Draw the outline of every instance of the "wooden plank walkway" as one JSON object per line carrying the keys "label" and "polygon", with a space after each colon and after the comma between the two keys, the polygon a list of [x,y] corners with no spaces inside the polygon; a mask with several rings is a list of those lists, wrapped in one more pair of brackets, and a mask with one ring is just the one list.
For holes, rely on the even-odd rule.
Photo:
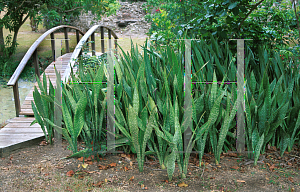
{"label": "wooden plank walkway", "polygon": [[[57,58],[57,62],[52,62],[46,69],[44,73],[46,74],[47,80],[47,88],[49,88],[49,82],[48,78],[50,78],[50,80],[55,88],[56,84],[56,76],[54,67],[54,63],[56,68],[60,73],[62,78],[64,72],[68,66],[69,61],[71,57],[72,53],[67,53],[67,54],[60,56],[62,57]],[[31,101],[33,101],[33,95],[34,87],[36,86],[39,91],[40,91],[39,87],[37,82],[36,82],[25,99],[21,107],[20,115],[33,116],[34,114],[31,105]],[[41,81],[43,77],[43,73],[40,77],[40,79]]]}
{"label": "wooden plank walkway", "polygon": [[[33,95],[34,87],[30,91],[28,95],[22,105],[20,115],[25,115],[25,117],[16,117],[11,120],[7,125],[0,130],[0,157],[8,156],[11,151],[27,147],[33,144],[36,144],[44,139],[44,134],[39,124],[35,124],[30,126],[31,122],[36,118],[32,117],[27,116],[33,116],[34,114],[31,107],[31,101],[33,101]],[[65,71],[68,66],[69,61],[71,57],[72,53],[68,53],[63,55],[57,59],[57,62],[53,62],[46,68],[45,73],[47,78],[48,90],[49,88],[49,82],[48,77],[52,83],[55,88],[56,85],[56,76],[54,67],[54,63],[56,68],[60,73],[62,77]],[[39,91],[38,84],[39,83],[36,83],[33,85],[37,87]],[[43,73],[40,78],[42,81]]]}
{"label": "wooden plank walkway", "polygon": [[[30,126],[30,125],[35,118],[33,117],[34,115],[33,111],[31,107],[31,101],[33,101],[33,93],[35,85],[40,92],[37,81],[25,99],[21,107],[20,115],[26,116],[24,117],[16,117],[11,120],[7,125],[0,130],[0,157],[8,156],[11,151],[27,147],[33,144],[36,144],[44,139],[44,134],[39,124],[37,124]],[[47,87],[49,91],[49,78],[52,83],[55,88],[56,86],[56,76],[54,66],[55,63],[55,67],[61,75],[63,77],[65,70],[70,67],[68,66],[72,53],[68,53],[57,58],[57,62],[53,62],[46,68],[45,72],[47,79]],[[99,56],[103,53],[97,52],[96,55]],[[77,68],[73,68],[74,72],[76,72]],[[40,77],[41,81],[43,77],[43,73]],[[88,55],[92,55],[89,52]]]}
{"label": "wooden plank walkway", "polygon": [[30,126],[31,123],[34,119],[34,117],[14,117],[6,126],[0,130],[0,157],[8,156],[11,151],[27,147],[44,139],[44,134],[40,126],[41,125],[36,124],[32,126]]}
{"label": "wooden plank walkway", "polygon": [[[70,60],[72,53],[68,53],[58,58],[57,61],[61,61],[62,65],[59,65],[58,62],[53,62],[47,67],[45,71],[47,79],[47,88],[49,88],[49,82],[48,78],[50,78],[50,80],[55,88],[56,84],[56,76],[54,66],[55,63],[56,68],[61,75],[61,79],[62,78],[66,69],[69,68],[68,64]],[[20,115],[33,116],[34,116],[31,105],[31,101],[33,101],[33,96],[34,86],[30,91],[28,95],[25,99],[21,107]],[[40,92],[37,81],[34,85]],[[97,52],[96,55],[99,56],[103,53]],[[42,81],[43,75],[43,73],[40,77],[41,82]],[[73,70],[75,73],[77,69],[75,68]],[[88,53],[88,55],[91,55],[91,53]]]}

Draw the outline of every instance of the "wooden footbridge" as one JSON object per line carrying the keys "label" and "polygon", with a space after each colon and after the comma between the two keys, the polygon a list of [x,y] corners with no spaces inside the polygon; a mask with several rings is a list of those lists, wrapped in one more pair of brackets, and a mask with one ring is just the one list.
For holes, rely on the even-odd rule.
{"label": "wooden footbridge", "polygon": [[[31,122],[35,119],[33,111],[31,107],[31,101],[33,101],[33,92],[35,85],[39,90],[37,82],[30,91],[23,104],[21,106],[20,101],[18,87],[18,80],[21,73],[32,56],[35,69],[35,74],[42,79],[42,75],[40,75],[37,49],[39,45],[44,39],[50,35],[51,39],[51,45],[53,58],[53,62],[48,66],[44,72],[47,78],[49,78],[55,88],[56,84],[56,78],[54,66],[61,75],[61,77],[64,82],[68,81],[71,70],[69,69],[72,67],[75,73],[76,69],[74,67],[75,61],[82,52],[81,47],[90,40],[92,41],[91,46],[92,53],[88,54],[95,55],[100,55],[105,53],[104,40],[105,31],[107,29],[108,39],[114,38],[114,45],[115,49],[118,37],[112,30],[104,26],[96,25],[91,28],[85,34],[79,29],[75,27],[64,25],[55,27],[47,31],[36,40],[29,49],[21,61],[16,70],[10,79],[7,85],[13,87],[14,101],[15,101],[16,117],[11,120],[7,125],[0,130],[0,157],[7,156],[11,151],[22,148],[27,147],[44,139],[44,134],[39,124],[35,124],[30,127]],[[64,30],[66,52],[67,53],[57,58],[55,56],[55,40],[54,36],[55,32],[62,29]],[[77,45],[73,53],[70,53],[68,35],[68,30],[76,30],[76,35]],[[95,31],[100,27],[101,43],[101,52],[96,52],[95,47]],[[111,41],[109,41],[109,46],[111,49]],[[82,37],[80,40],[80,34]]]}

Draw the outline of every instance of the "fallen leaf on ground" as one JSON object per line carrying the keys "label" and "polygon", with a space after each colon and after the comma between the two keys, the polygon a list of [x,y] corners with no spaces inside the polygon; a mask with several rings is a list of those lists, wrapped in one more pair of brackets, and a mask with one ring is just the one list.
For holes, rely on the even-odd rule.
{"label": "fallen leaf on ground", "polygon": [[98,166],[100,170],[106,170],[108,168],[106,166],[102,165],[99,164]]}
{"label": "fallen leaf on ground", "polygon": [[215,179],[215,177],[210,177],[210,179]]}
{"label": "fallen leaf on ground", "polygon": [[115,167],[116,165],[116,163],[110,163],[112,164],[107,164],[110,165],[111,167]]}
{"label": "fallen leaf on ground", "polygon": [[237,154],[235,153],[229,153],[228,155],[231,157],[237,157]]}
{"label": "fallen leaf on ground", "polygon": [[85,163],[81,165],[83,166],[81,167],[85,168],[89,165]]}
{"label": "fallen leaf on ground", "polygon": [[72,170],[69,171],[65,174],[70,177],[74,175],[74,171]]}
{"label": "fallen leaf on ground", "polygon": [[236,170],[240,168],[237,166],[233,166],[229,168],[234,169]]}
{"label": "fallen leaf on ground", "polygon": [[288,177],[288,180],[292,182],[293,183],[294,182],[293,179],[294,178]]}
{"label": "fallen leaf on ground", "polygon": [[99,183],[93,184],[93,186],[97,187],[101,187],[101,185],[105,182],[102,181],[97,182]]}
{"label": "fallen leaf on ground", "polygon": [[78,164],[78,169],[80,166],[80,164]]}
{"label": "fallen leaf on ground", "polygon": [[132,160],[131,162],[130,160],[130,166],[134,165],[133,164]]}
{"label": "fallen leaf on ground", "polygon": [[133,181],[134,177],[133,175],[129,180],[129,181]]}
{"label": "fallen leaf on ground", "polygon": [[276,151],[277,151],[277,150],[276,146],[271,146],[271,150]]}
{"label": "fallen leaf on ground", "polygon": [[10,159],[11,161],[13,158],[13,156],[11,156]]}
{"label": "fallen leaf on ground", "polygon": [[243,180],[237,180],[237,182],[245,183],[245,181]]}
{"label": "fallen leaf on ground", "polygon": [[90,171],[87,173],[91,173],[89,174],[94,173],[97,171]]}
{"label": "fallen leaf on ground", "polygon": [[92,165],[94,163],[91,161],[85,162],[89,165]]}
{"label": "fallen leaf on ground", "polygon": [[126,167],[124,167],[124,171],[128,171],[129,169]]}
{"label": "fallen leaf on ground", "polygon": [[126,154],[120,154],[122,155],[120,156],[125,158],[126,156]]}
{"label": "fallen leaf on ground", "polygon": [[77,159],[80,161],[83,161],[83,157],[81,157]]}
{"label": "fallen leaf on ground", "polygon": [[276,168],[275,164],[273,164],[269,167],[270,171],[273,171],[274,168]]}
{"label": "fallen leaf on ground", "polygon": [[223,153],[224,156],[237,157],[237,154],[236,153],[232,153],[228,152],[230,153]]}
{"label": "fallen leaf on ground", "polygon": [[38,145],[43,146],[47,145],[47,142],[45,141],[41,141],[43,142],[39,142],[41,143]]}
{"label": "fallen leaf on ground", "polygon": [[78,178],[79,179],[83,179],[85,177],[83,175],[79,175]]}
{"label": "fallen leaf on ground", "polygon": [[3,170],[10,170],[6,167],[2,167],[4,168],[0,168]]}
{"label": "fallen leaf on ground", "polygon": [[141,184],[141,188],[143,189],[144,188],[144,184]]}
{"label": "fallen leaf on ground", "polygon": [[177,185],[180,187],[187,187],[188,185],[183,182]]}

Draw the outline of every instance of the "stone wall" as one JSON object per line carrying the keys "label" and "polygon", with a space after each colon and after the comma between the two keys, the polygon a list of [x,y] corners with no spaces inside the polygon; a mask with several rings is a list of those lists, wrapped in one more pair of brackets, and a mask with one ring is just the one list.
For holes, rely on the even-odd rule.
{"label": "stone wall", "polygon": [[148,32],[150,27],[150,23],[147,23],[144,18],[145,14],[143,10],[142,5],[146,2],[135,2],[131,3],[127,2],[120,2],[121,7],[119,9],[116,14],[109,16],[110,17],[103,16],[101,20],[95,20],[93,15],[89,11],[88,15],[84,13],[71,25],[79,27],[82,31],[86,32],[88,29],[94,25],[102,25],[106,26],[110,28],[116,32],[118,36],[126,35],[131,36],[144,36]]}

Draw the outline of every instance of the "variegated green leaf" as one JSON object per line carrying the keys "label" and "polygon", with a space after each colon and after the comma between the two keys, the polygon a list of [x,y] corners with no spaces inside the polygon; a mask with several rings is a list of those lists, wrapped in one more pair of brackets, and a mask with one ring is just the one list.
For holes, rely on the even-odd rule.
{"label": "variegated green leaf", "polygon": [[262,134],[262,135],[259,139],[255,147],[254,163],[255,167],[257,164],[257,163],[260,153],[264,140],[264,134]]}
{"label": "variegated green leaf", "polygon": [[169,179],[169,181],[172,181],[173,174],[175,170],[175,162],[176,158],[175,149],[173,149],[171,154],[169,156],[167,162],[167,171]]}
{"label": "variegated green leaf", "polygon": [[83,97],[81,97],[77,104],[76,104],[74,120],[74,133],[76,138],[78,137],[81,131],[85,121],[84,117],[85,113],[85,111],[87,103],[87,99],[85,94],[83,94]]}

